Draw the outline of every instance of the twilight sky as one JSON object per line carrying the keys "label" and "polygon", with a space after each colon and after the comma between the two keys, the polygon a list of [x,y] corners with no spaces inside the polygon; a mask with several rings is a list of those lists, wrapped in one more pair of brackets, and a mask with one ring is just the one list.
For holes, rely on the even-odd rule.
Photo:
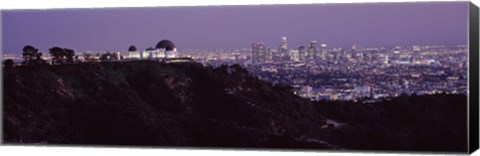
{"label": "twilight sky", "polygon": [[45,53],[53,46],[58,46],[73,49],[77,51],[92,50],[127,50],[130,45],[136,45],[138,49],[144,49],[154,45],[162,39],[168,39],[174,42],[179,50],[189,48],[249,48],[252,42],[263,42],[276,49],[281,41],[281,36],[287,36],[289,46],[295,48],[301,45],[306,45],[313,39],[332,47],[349,47],[353,44],[369,46],[389,46],[397,44],[403,45],[426,44],[467,44],[468,24],[468,2],[438,2],[434,3],[394,3],[340,4],[288,5],[250,6],[171,7],[144,8],[76,9],[42,10],[18,10],[2,11],[2,51],[6,53],[21,53],[21,49],[28,44],[35,46]]}

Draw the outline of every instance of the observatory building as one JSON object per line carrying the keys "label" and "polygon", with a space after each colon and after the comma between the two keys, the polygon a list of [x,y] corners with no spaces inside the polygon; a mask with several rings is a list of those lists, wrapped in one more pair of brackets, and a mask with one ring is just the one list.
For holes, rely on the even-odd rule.
{"label": "observatory building", "polygon": [[128,51],[129,51],[129,59],[165,59],[178,57],[178,56],[174,43],[169,40],[163,40],[159,42],[158,42],[155,48],[151,47],[141,51],[137,51],[136,47],[132,46],[131,45]]}
{"label": "observatory building", "polygon": [[164,58],[173,58],[178,57],[177,54],[178,56],[174,43],[169,40],[163,40],[159,42],[158,42],[156,46],[156,49],[161,50],[164,54]]}

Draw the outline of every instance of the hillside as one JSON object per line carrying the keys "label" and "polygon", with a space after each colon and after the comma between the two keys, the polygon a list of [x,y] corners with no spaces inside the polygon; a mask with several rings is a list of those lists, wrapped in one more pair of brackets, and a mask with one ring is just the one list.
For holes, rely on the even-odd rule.
{"label": "hillside", "polygon": [[209,147],[230,147],[320,149],[391,150],[417,150],[466,151],[466,95],[439,95],[404,97],[373,104],[362,104],[350,102],[311,102],[295,95],[285,86],[274,86],[251,75],[244,69],[237,65],[214,68],[195,63],[184,63],[166,64],[158,62],[138,61],[140,62],[115,62],[91,64],[87,63],[71,65],[20,67],[4,70],[3,94],[3,141],[10,144],[23,143],[94,145],[182,146]]}

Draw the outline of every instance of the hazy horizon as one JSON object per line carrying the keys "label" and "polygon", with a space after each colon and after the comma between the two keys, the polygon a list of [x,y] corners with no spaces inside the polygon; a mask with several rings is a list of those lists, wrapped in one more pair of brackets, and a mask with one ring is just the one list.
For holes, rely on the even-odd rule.
{"label": "hazy horizon", "polygon": [[90,50],[94,51],[119,50],[125,51],[130,45],[134,45],[139,49],[154,47],[157,42],[164,39],[168,39],[174,42],[178,49],[249,48],[252,42],[263,42],[273,48],[277,48],[281,41],[281,36],[287,36],[289,47],[294,48],[301,45],[308,45],[309,41],[316,40],[320,43],[325,43],[330,47],[348,47],[354,44],[369,46],[379,46],[429,44],[467,44],[468,36],[468,2],[421,2],[417,3],[380,3],[344,4],[279,5],[184,7],[177,7],[86,9],[25,10],[12,10],[2,11],[2,52],[9,53],[20,53],[24,45],[31,45],[47,53],[49,48],[56,46],[70,48],[79,51]]}

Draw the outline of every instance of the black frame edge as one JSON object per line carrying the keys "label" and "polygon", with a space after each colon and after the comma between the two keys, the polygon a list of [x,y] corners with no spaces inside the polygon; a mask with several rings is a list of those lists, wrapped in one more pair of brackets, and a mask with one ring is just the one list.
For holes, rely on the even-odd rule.
{"label": "black frame edge", "polygon": [[469,135],[468,133],[469,141],[469,145],[468,149],[470,154],[477,150],[479,147],[479,10],[477,6],[471,2],[469,2],[469,63],[469,97],[470,95],[469,102]]}

